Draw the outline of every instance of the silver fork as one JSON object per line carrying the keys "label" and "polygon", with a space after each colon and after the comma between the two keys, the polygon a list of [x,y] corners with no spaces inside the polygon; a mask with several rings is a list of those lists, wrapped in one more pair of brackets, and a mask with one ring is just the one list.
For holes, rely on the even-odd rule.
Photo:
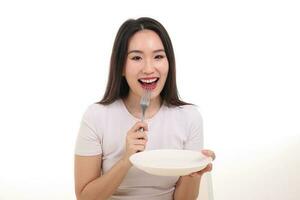
{"label": "silver fork", "polygon": [[[150,103],[151,91],[146,89],[140,101],[140,105],[142,110],[142,115],[141,120],[143,123],[145,116],[145,112],[148,107]],[[141,127],[141,131],[144,131],[143,127],[142,129]]]}

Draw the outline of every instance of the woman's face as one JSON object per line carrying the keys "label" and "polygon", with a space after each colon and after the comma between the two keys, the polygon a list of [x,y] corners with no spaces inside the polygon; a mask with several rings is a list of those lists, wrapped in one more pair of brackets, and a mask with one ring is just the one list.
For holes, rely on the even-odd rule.
{"label": "woman's face", "polygon": [[129,95],[133,95],[139,98],[139,97],[143,95],[145,89],[151,90],[151,99],[158,97],[164,86],[168,73],[169,65],[164,48],[164,47],[160,38],[153,30],[145,30],[139,31],[133,35],[131,39],[129,40],[127,56],[123,73],[125,77],[130,88]]}

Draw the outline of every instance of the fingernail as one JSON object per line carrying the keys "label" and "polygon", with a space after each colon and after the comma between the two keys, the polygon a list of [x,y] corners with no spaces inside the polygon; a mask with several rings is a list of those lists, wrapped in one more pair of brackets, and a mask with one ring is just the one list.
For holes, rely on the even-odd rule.
{"label": "fingernail", "polygon": [[205,150],[202,150],[203,153],[207,153],[209,151]]}

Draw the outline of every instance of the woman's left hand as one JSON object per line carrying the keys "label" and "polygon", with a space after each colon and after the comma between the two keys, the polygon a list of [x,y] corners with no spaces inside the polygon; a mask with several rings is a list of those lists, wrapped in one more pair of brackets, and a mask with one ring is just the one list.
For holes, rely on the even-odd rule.
{"label": "woman's left hand", "polygon": [[[201,176],[204,174],[204,173],[212,171],[212,163],[209,164],[203,169],[197,172],[192,173],[187,176],[190,176],[194,177]],[[201,151],[205,156],[210,157],[213,159],[211,160],[215,160],[216,157],[214,152],[210,150],[203,150]]]}

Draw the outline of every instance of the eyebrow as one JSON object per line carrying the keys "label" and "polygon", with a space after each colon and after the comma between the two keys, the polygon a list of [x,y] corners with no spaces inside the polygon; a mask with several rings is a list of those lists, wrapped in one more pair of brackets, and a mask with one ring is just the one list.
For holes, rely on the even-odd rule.
{"label": "eyebrow", "polygon": [[[128,52],[128,54],[133,53],[143,53],[143,51],[139,50],[132,50]],[[153,53],[161,52],[165,52],[165,50],[163,49],[157,49],[159,50],[154,50]]]}

